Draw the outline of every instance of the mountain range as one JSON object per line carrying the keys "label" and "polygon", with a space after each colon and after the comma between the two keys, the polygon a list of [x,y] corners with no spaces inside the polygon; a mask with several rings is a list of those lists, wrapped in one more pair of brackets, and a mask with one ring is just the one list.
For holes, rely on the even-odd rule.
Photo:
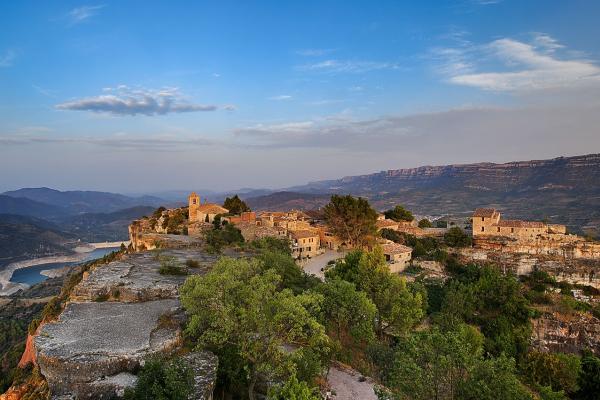
{"label": "mountain range", "polygon": [[252,205],[268,204],[269,208],[297,208],[306,209],[317,208],[327,203],[329,196],[333,194],[350,194],[367,198],[379,211],[401,204],[419,215],[468,217],[476,207],[495,207],[511,218],[535,219],[567,224],[571,230],[579,232],[586,231],[597,235],[600,231],[600,153],[580,156],[562,157],[546,160],[521,161],[498,164],[494,163],[481,163],[423,167],[383,171],[371,174],[345,177],[340,179],[312,182],[305,185],[288,188],[284,191],[246,200]]}
{"label": "mountain range", "polygon": [[[331,194],[350,194],[367,198],[375,208],[381,211],[400,204],[421,216],[468,218],[474,209],[480,207],[496,207],[508,218],[533,219],[566,224],[572,232],[600,234],[600,153],[580,156],[504,163],[483,163],[431,166],[383,171],[371,174],[314,182],[277,191],[265,189],[245,189],[236,191],[255,210],[317,209],[328,203]],[[16,253],[35,254],[49,248],[60,251],[65,242],[75,238],[90,242],[123,240],[127,238],[127,226],[131,220],[150,214],[158,205],[171,206],[184,204],[188,191],[156,191],[165,198],[154,195],[128,196],[114,193],[87,191],[60,191],[48,188],[25,188],[0,194],[0,259],[11,257]],[[220,193],[207,191],[202,194],[219,203],[231,193]]]}

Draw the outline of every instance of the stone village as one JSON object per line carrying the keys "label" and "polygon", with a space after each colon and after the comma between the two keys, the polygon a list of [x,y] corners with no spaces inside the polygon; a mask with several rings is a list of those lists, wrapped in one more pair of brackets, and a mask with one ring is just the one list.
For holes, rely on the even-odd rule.
{"label": "stone village", "polygon": [[[600,277],[595,276],[594,269],[585,266],[594,260],[600,260],[600,242],[591,242],[580,236],[567,233],[566,226],[541,222],[503,219],[499,211],[491,208],[481,208],[474,211],[471,219],[473,246],[462,250],[462,256],[476,260],[495,260],[513,258],[515,272],[521,274],[530,272],[535,264],[548,264],[551,273],[574,283],[585,283],[600,289]],[[246,241],[267,237],[287,238],[290,242],[293,257],[301,264],[328,251],[348,250],[350,246],[332,233],[321,213],[314,211],[249,211],[229,216],[229,210],[218,204],[210,203],[193,192],[188,196],[187,219],[187,230],[190,240],[201,237],[203,232],[211,227],[216,216],[238,228]],[[134,249],[154,249],[167,232],[160,219],[152,228],[148,219],[133,221],[130,227],[130,239]],[[448,228],[420,228],[415,221],[395,221],[380,213],[376,222],[378,232],[384,229],[415,236],[419,238],[427,237],[442,238]],[[381,246],[392,272],[401,272],[410,264],[413,257],[411,247],[378,237],[376,242]],[[560,271],[552,269],[553,260],[568,267]],[[168,215],[171,210],[164,210],[164,216]]]}

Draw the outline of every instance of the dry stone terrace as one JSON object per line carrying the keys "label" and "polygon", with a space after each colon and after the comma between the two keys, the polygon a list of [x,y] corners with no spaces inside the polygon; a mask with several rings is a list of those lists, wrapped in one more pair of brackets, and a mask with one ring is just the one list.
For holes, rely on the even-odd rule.
{"label": "dry stone terrace", "polygon": [[[198,267],[187,268],[190,274],[205,274],[219,256],[208,254],[197,248],[139,252],[125,256],[120,260],[101,265],[86,273],[83,279],[73,290],[71,300],[57,321],[43,325],[35,341],[37,360],[54,398],[112,398],[123,393],[124,389],[135,384],[137,378],[133,374],[146,357],[156,354],[177,351],[181,344],[181,332],[178,324],[164,323],[165,320],[183,322],[184,316],[179,300],[179,288],[186,278],[181,275],[160,275],[161,259],[167,258],[184,267],[189,258],[198,262]],[[212,393],[216,376],[217,358],[210,353],[200,352],[186,356],[186,363],[190,365],[195,373],[194,399],[208,399]]]}

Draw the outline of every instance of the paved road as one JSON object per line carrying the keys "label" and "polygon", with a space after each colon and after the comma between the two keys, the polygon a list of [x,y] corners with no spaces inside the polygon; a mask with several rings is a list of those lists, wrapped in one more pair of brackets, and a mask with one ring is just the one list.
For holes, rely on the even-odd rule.
{"label": "paved road", "polygon": [[312,275],[317,276],[319,279],[324,280],[324,273],[320,270],[325,267],[330,260],[334,260],[340,258],[344,256],[344,253],[331,250],[328,250],[323,254],[313,258],[302,266],[305,272]]}

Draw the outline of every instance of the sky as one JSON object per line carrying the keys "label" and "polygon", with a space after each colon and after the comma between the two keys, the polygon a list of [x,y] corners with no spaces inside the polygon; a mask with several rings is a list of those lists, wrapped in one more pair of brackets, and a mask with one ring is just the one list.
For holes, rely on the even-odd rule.
{"label": "sky", "polygon": [[313,181],[423,165],[539,159],[600,152],[600,2],[571,0],[341,1],[142,1],[25,1],[0,3],[0,190],[45,186],[65,190],[83,189],[137,193],[179,189],[230,190],[241,188],[282,188]]}

